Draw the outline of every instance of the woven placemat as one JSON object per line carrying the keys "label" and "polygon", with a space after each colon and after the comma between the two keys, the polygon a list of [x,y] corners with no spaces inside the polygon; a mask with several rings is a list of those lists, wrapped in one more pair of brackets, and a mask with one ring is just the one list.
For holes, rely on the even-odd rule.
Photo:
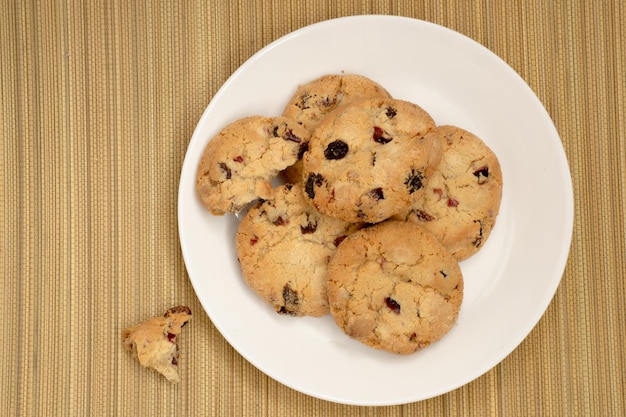
{"label": "woven placemat", "polygon": [[[379,2],[310,0],[285,2],[223,1],[214,2],[36,1],[4,2],[0,16],[0,196],[1,273],[0,312],[4,345],[0,363],[0,414],[4,416],[189,416],[212,415],[253,416],[550,416],[626,416],[625,393],[626,354],[623,344],[626,323],[624,306],[626,269],[626,9],[621,1],[579,2],[541,1],[517,2],[397,1]],[[305,25],[340,16],[372,13],[409,16],[440,24],[471,37],[499,55],[525,79],[545,105],[561,135],[573,177],[576,209],[571,255],[560,286],[546,314],[524,342],[498,366],[464,387],[430,400],[394,407],[363,407],[339,405],[309,397],[276,382],[249,364],[225,341],[203,311],[188,280],[178,240],[176,203],[180,170],[192,132],[207,104],[228,76],[253,53],[275,39]],[[181,303],[190,306],[195,316],[181,337],[181,384],[175,385],[141,367],[121,345],[120,330]]]}

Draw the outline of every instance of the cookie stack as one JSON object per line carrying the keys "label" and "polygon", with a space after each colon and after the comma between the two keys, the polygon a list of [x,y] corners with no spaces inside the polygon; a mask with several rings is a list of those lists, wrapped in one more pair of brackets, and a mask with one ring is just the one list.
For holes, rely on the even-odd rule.
{"label": "cookie stack", "polygon": [[[320,317],[330,312],[338,326],[349,336],[375,348],[401,354],[416,352],[445,335],[455,325],[463,298],[463,277],[458,262],[478,252],[488,237],[499,210],[503,179],[496,155],[477,136],[456,126],[437,126],[431,116],[417,104],[393,98],[381,85],[361,75],[345,74],[324,76],[299,87],[279,117],[252,116],[232,122],[207,144],[198,167],[196,189],[201,203],[214,215],[244,211],[236,236],[236,246],[242,274],[251,289],[281,314]],[[271,182],[280,174],[286,183],[273,187]]]}

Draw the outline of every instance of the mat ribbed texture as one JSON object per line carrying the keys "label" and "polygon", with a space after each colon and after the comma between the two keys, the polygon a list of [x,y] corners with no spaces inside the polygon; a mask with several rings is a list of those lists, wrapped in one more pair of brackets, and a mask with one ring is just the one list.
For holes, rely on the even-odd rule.
{"label": "mat ribbed texture", "polygon": [[[4,347],[0,360],[0,416],[327,416],[626,416],[625,382],[626,282],[626,8],[622,1],[464,1],[228,1],[6,1],[0,11],[0,240],[0,319]],[[576,203],[574,232],[570,258],[561,284],[547,312],[525,341],[497,367],[460,389],[426,401],[391,407],[363,407],[338,405],[301,394],[269,378],[244,360],[222,337],[201,308],[186,273],[179,244],[177,225],[177,188],[184,155],[195,126],[214,93],[237,67],[268,42],[303,26],[335,17],[370,13],[409,16],[441,24],[473,38],[499,55],[525,79],[547,108],[561,136],[571,168]],[[155,373],[142,368],[121,345],[120,330],[179,304],[189,305],[195,316],[181,336],[180,385],[172,385]],[[538,207],[552,203],[538,200]]]}

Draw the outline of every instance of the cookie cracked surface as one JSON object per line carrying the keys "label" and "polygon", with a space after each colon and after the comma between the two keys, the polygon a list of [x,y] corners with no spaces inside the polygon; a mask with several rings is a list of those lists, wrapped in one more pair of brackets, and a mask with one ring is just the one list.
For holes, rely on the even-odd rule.
{"label": "cookie cracked surface", "polygon": [[303,180],[309,202],[322,213],[348,221],[355,222],[377,223],[405,210],[416,200],[422,196],[424,187],[441,158],[441,144],[439,140],[425,135],[435,127],[434,121],[424,109],[413,103],[389,98],[360,99],[336,109],[321,122],[311,137],[308,150],[303,157]]}
{"label": "cookie cracked surface", "polygon": [[399,354],[409,354],[424,348],[444,336],[456,324],[463,297],[463,277],[458,263],[429,232],[414,223],[389,220],[356,232],[344,240],[329,263],[328,270],[328,291],[331,313],[338,326],[349,336],[371,347]]}
{"label": "cookie cracked surface", "polygon": [[407,211],[393,218],[404,220],[408,220],[419,224],[435,235],[452,254],[460,261],[468,258],[479,251],[489,237],[499,211],[502,195],[502,174],[499,162],[493,151],[477,136],[461,128],[453,126],[439,126],[428,135],[437,138],[442,144],[443,153],[441,162],[430,178],[424,192],[423,198],[411,205]]}
{"label": "cookie cracked surface", "polygon": [[236,249],[243,277],[252,290],[279,313],[294,316],[322,316],[329,312],[327,292],[326,271],[328,261],[341,241],[358,226],[322,215],[305,202],[301,185],[284,184],[276,188],[272,198],[259,203],[248,211],[240,222],[236,236]]}
{"label": "cookie cracked surface", "polygon": [[[328,74],[299,86],[296,92],[290,99],[284,110],[282,115],[293,119],[312,133],[326,115],[336,108],[356,100],[366,98],[380,97],[391,98],[390,94],[379,84],[364,76],[355,74]],[[302,154],[299,160],[293,165],[285,169],[282,173],[287,182],[294,183],[301,181],[302,177]]]}
{"label": "cookie cracked surface", "polygon": [[203,206],[214,215],[239,212],[248,204],[258,198],[266,199],[271,197],[272,189],[271,181],[277,176],[279,172],[297,161],[302,148],[306,147],[311,134],[296,122],[285,117],[250,116],[233,122],[220,131],[206,146],[199,162],[196,179],[196,192]]}

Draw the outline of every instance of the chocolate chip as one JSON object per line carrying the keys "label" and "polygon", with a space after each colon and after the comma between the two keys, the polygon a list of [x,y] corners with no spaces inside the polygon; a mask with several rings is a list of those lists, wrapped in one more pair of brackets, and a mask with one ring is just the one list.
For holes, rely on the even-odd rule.
{"label": "chocolate chip", "polygon": [[308,93],[304,93],[300,98],[300,102],[297,103],[296,106],[303,110],[309,109],[310,107],[308,104],[308,102],[311,97]]}
{"label": "chocolate chip", "polygon": [[309,149],[309,142],[304,142],[300,144],[300,145],[298,153],[298,158],[299,160],[303,158],[305,151],[306,153]]}
{"label": "chocolate chip", "polygon": [[487,166],[485,166],[478,169],[473,172],[473,175],[477,177],[479,185],[480,184],[484,184],[487,180],[489,176],[489,170]]}
{"label": "chocolate chip", "polygon": [[479,231],[478,235],[472,243],[474,247],[479,248],[483,242],[483,231],[482,222],[479,220],[474,220],[474,223],[478,223],[479,225]]}
{"label": "chocolate chip", "polygon": [[301,233],[304,234],[310,234],[315,232],[318,224],[317,219],[313,218],[313,220],[307,213],[307,224],[304,226],[300,225]]}
{"label": "chocolate chip", "polygon": [[388,308],[392,310],[395,314],[400,314],[401,307],[399,303],[393,299],[389,297],[388,296],[385,300],[385,302]]}
{"label": "chocolate chip", "polygon": [[299,308],[300,300],[299,300],[297,292],[291,288],[288,282],[283,288],[282,296],[283,298],[283,304],[277,312],[281,314],[296,315]]}
{"label": "chocolate chip", "polygon": [[373,139],[376,142],[382,144],[386,144],[392,141],[394,139],[392,138],[386,137],[385,134],[384,130],[380,127],[374,126]]}
{"label": "chocolate chip", "polygon": [[344,158],[348,152],[349,148],[347,144],[341,140],[335,140],[329,144],[324,151],[324,155],[326,159],[331,160],[336,160]]}
{"label": "chocolate chip", "polygon": [[422,188],[423,184],[424,174],[419,171],[412,169],[411,173],[407,175],[406,179],[404,183],[409,191],[410,194]]}
{"label": "chocolate chip", "polygon": [[220,169],[225,173],[226,177],[226,179],[231,179],[232,175],[232,171],[231,170],[225,163],[221,162],[219,164]]}
{"label": "chocolate chip", "polygon": [[169,309],[165,312],[164,317],[169,317],[173,314],[184,314],[191,315],[191,310],[189,307],[180,305],[182,306],[176,306]]}
{"label": "chocolate chip", "polygon": [[333,244],[337,247],[345,240],[347,236],[343,235],[334,239]]}
{"label": "chocolate chip", "polygon": [[388,118],[391,119],[395,117],[397,113],[397,110],[391,107],[387,107],[386,112],[387,113],[385,113]]}
{"label": "chocolate chip", "polygon": [[378,187],[379,188],[372,189],[368,194],[373,198],[376,200],[380,200],[385,198],[384,195],[382,188]]}
{"label": "chocolate chip", "polygon": [[444,278],[448,277],[447,276],[447,274],[442,270],[439,271],[440,273],[443,277]]}
{"label": "chocolate chip", "polygon": [[315,196],[315,191],[314,186],[320,186],[323,184],[324,178],[321,174],[311,173],[310,173],[307,179],[307,181],[305,185],[305,191],[309,197],[309,198],[313,199]]}

